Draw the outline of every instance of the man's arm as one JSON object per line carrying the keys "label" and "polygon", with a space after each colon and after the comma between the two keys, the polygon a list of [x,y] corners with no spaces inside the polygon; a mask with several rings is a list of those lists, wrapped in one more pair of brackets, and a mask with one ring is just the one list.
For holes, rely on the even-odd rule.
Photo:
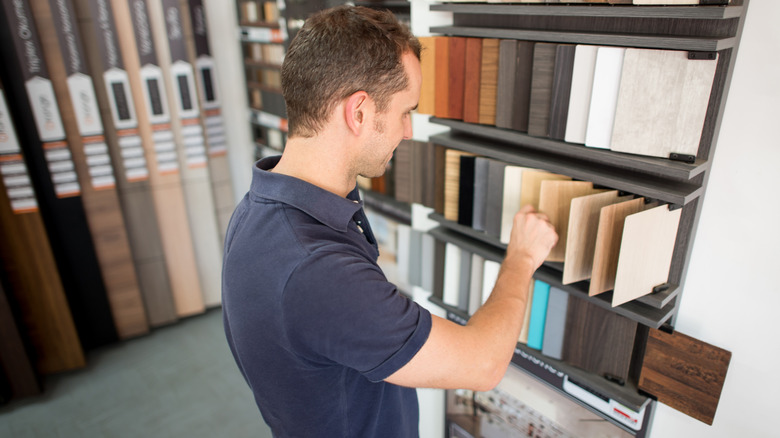
{"label": "man's arm", "polygon": [[407,364],[387,378],[387,382],[407,387],[458,388],[486,391],[495,387],[504,375],[509,364],[523,324],[523,317],[533,273],[542,263],[559,238],[545,215],[537,212],[531,206],[525,206],[515,217],[506,256],[502,264],[496,284],[489,298],[464,326],[433,316],[430,335],[420,350]]}

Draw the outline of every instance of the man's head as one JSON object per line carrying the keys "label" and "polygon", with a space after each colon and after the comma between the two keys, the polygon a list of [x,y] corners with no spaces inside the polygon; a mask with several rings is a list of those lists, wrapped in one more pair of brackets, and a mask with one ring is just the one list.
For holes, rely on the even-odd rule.
{"label": "man's head", "polygon": [[360,7],[341,6],[319,12],[309,18],[293,40],[282,65],[282,88],[287,107],[289,137],[312,137],[325,125],[334,107],[341,101],[358,91],[365,91],[374,101],[379,112],[385,111],[393,94],[405,89],[409,83],[401,57],[406,53],[412,53],[419,61],[420,55],[420,42],[391,13]]}

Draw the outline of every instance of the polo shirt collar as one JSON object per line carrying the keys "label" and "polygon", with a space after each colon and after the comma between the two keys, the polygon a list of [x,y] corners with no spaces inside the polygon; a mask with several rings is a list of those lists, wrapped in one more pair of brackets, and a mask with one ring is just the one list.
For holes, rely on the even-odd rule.
{"label": "polo shirt collar", "polygon": [[286,175],[269,172],[279,161],[281,156],[262,158],[254,164],[250,191],[253,195],[287,204],[306,213],[325,225],[337,231],[346,232],[349,224],[355,214],[361,209],[363,204],[360,199],[357,186],[345,198],[297,178]]}

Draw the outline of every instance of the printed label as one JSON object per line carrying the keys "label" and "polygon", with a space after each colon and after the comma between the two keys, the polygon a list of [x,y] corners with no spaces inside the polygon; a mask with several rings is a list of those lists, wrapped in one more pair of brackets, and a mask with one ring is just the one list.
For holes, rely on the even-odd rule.
{"label": "printed label", "polygon": [[21,150],[6,102],[3,90],[0,90],[0,173],[12,210],[16,214],[20,214],[38,211],[38,204],[26,165],[21,154]]}

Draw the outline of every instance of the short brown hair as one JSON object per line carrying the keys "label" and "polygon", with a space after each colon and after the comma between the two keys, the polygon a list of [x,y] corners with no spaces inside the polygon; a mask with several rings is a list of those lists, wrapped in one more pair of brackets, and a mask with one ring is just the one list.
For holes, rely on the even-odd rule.
{"label": "short brown hair", "polygon": [[339,6],[318,12],[309,18],[290,44],[281,69],[282,88],[287,107],[289,136],[312,137],[323,127],[335,105],[357,91],[365,91],[375,102],[379,112],[386,110],[391,96],[407,87],[408,81],[401,59],[404,53],[411,52],[420,59],[420,44],[405,25],[399,22],[392,13],[363,7]]}

